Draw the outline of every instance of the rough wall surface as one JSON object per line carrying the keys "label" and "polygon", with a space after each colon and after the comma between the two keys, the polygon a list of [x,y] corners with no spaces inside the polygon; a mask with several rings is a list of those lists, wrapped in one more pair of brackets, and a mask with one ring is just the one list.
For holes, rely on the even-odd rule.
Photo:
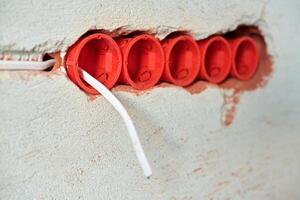
{"label": "rough wall surface", "polygon": [[99,3],[92,1],[53,1],[19,2],[2,0],[1,6],[0,43],[2,51],[11,50],[32,50],[41,51],[65,48],[90,27],[105,28],[111,30],[123,26],[133,28],[152,29],[163,35],[168,32],[181,27],[192,31],[200,38],[212,33],[232,29],[240,23],[257,23],[265,35],[269,50],[272,54],[274,63],[272,75],[266,87],[242,94],[233,124],[226,126],[222,125],[221,118],[224,107],[224,95],[230,91],[219,89],[212,87],[198,94],[191,94],[183,89],[175,87],[155,88],[140,95],[115,90],[114,92],[127,107],[139,131],[142,142],[153,170],[153,176],[149,179],[144,178],[136,159],[124,125],[119,116],[103,98],[99,97],[92,101],[62,74],[47,76],[40,74],[27,76],[29,72],[0,72],[0,199],[161,199],[180,200],[205,199],[299,199],[300,169],[299,153],[300,149],[300,106],[299,84],[300,62],[298,55],[300,24],[299,2],[293,1],[232,1],[164,1],[143,1],[117,2],[103,1]]}
{"label": "rough wall surface", "polygon": [[105,0],[101,1],[93,0],[87,1],[83,0],[71,1],[73,0],[55,1],[20,1],[2,0],[0,11],[1,15],[0,28],[0,50],[5,51],[53,51],[65,49],[84,33],[91,29],[103,29],[112,31],[123,27],[124,30],[149,30],[158,34],[159,37],[163,37],[172,31],[182,29],[191,31],[196,38],[200,39],[217,32],[235,28],[239,24],[257,24],[263,17],[266,1],[257,0],[245,1],[241,5],[239,0],[221,1],[208,1],[204,0],[190,1],[169,0],[164,2],[152,0],[145,1],[135,0],[115,0],[117,1]]}

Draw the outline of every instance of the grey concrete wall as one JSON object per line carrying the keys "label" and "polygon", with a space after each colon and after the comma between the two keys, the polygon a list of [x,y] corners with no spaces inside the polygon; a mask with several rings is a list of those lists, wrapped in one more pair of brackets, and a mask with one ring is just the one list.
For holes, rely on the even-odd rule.
{"label": "grey concrete wall", "polygon": [[111,31],[121,28],[128,31],[138,29],[145,30],[149,30],[158,34],[158,37],[163,37],[167,34],[175,30],[182,29],[191,31],[196,38],[200,39],[217,32],[235,28],[239,24],[255,24],[264,19],[263,15],[266,5],[266,1],[255,0],[251,1],[245,1],[241,4],[239,0],[221,1],[207,1],[203,0],[193,1],[177,1],[179,0],[161,1],[120,0],[114,1],[107,0],[99,1],[95,0],[87,1],[83,0],[71,1],[72,0],[56,1],[37,0],[31,1],[27,0],[21,1],[1,0],[0,43],[0,51],[34,51],[39,52],[60,50],[65,49],[84,33],[91,29],[103,29]]}

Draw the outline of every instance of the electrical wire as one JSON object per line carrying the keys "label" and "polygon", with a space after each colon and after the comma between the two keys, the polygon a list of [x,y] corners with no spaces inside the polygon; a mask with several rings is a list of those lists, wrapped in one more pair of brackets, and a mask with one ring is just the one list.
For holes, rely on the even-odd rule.
{"label": "electrical wire", "polygon": [[1,60],[0,63],[0,70],[45,70],[55,64],[55,59],[49,59],[51,60],[43,61],[19,61],[5,60]]}
{"label": "electrical wire", "polygon": [[124,107],[116,97],[100,82],[93,77],[88,73],[82,69],[80,68],[79,67],[80,76],[89,84],[94,88],[101,94],[102,94],[104,98],[106,98],[119,113],[123,119],[126,125],[131,141],[132,141],[135,152],[141,167],[143,169],[144,175],[148,178],[151,176],[152,172],[151,168],[145,155],[144,151],[142,147],[136,130],[132,120]]}

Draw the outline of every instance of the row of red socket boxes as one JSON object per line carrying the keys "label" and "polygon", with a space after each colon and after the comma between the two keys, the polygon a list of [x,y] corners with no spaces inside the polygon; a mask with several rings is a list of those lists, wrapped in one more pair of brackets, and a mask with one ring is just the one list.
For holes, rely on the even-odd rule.
{"label": "row of red socket boxes", "polygon": [[103,84],[108,88],[112,88],[117,82],[123,84],[129,85],[138,90],[144,90],[152,87],[160,81],[168,82],[180,86],[187,86],[191,84],[196,80],[205,80],[216,84],[220,83],[230,76],[242,80],[248,80],[252,78],[256,71],[259,58],[259,52],[255,41],[251,37],[245,36],[238,37],[228,40],[221,36],[212,36],[206,39],[197,41],[187,34],[174,35],[160,41],[153,36],[148,34],[143,34],[130,37],[113,38],[106,34],[100,33],[95,33],[79,39],[77,42],[68,49],[65,59],[65,64],[69,78],[84,91],[91,94],[99,94],[96,90],[87,84],[80,76],[78,68],[82,68]]}

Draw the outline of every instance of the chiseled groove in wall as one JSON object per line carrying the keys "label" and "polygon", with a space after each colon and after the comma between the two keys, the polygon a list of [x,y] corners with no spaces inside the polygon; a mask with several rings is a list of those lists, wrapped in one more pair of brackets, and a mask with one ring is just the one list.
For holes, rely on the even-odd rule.
{"label": "chiseled groove in wall", "polygon": [[[5,51],[0,51],[0,60],[10,60],[31,61],[41,61],[41,58],[47,53],[57,52],[62,51],[66,51],[66,50],[62,41],[59,46],[55,46],[56,50],[54,51],[46,51],[46,50],[45,46],[41,45],[38,45],[38,48],[37,47],[31,51],[18,51],[14,50],[10,51],[9,50]],[[108,33],[110,35],[114,37],[118,37],[123,35],[127,35],[134,32],[140,32],[152,34],[156,35],[161,40],[168,35],[173,32],[185,32],[191,35],[197,40],[205,38],[211,35],[202,34],[196,35],[191,31],[180,29],[179,29],[168,27],[168,29],[164,29],[162,25],[161,27],[157,28],[156,31],[152,30],[138,30],[140,31],[126,29],[125,27],[120,27],[113,31],[101,30],[90,30],[86,33],[91,33],[91,31]],[[224,34],[230,31],[231,31],[235,30],[238,26],[243,25],[247,25],[252,26],[259,23],[245,24],[236,24],[231,26],[234,28],[227,29],[223,31],[219,31],[212,34],[218,33],[223,34]],[[42,49],[43,49],[43,46],[44,50],[39,51],[35,49]],[[74,43],[70,43],[72,44],[67,45],[67,48],[71,45]],[[259,26],[258,27],[260,30]]]}

